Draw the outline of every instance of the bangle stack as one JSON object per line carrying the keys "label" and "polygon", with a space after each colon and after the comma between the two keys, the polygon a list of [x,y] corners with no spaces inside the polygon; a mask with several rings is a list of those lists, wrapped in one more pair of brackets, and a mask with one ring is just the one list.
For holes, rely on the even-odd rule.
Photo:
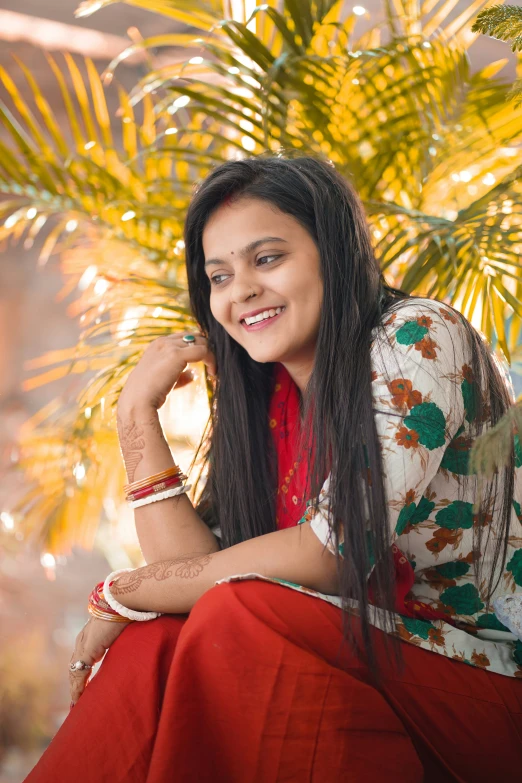
{"label": "bangle stack", "polygon": [[127,501],[131,508],[137,508],[155,502],[186,493],[192,486],[182,483],[188,479],[177,465],[162,472],[124,486],[124,490]]}
{"label": "bangle stack", "polygon": [[95,618],[113,622],[132,622],[132,621],[113,609],[107,602],[103,593],[103,582],[99,582],[94,588],[89,597],[87,608],[89,613]]}
{"label": "bangle stack", "polygon": [[122,574],[134,571],[132,567],[115,571],[108,575],[103,584],[103,592],[105,600],[112,610],[124,618],[137,621],[147,621],[159,617],[163,613],[155,612],[147,612],[129,609],[121,604],[111,595],[110,588],[116,577]]}
{"label": "bangle stack", "polygon": [[118,570],[113,572],[102,582],[98,583],[90,594],[87,608],[89,613],[96,618],[112,622],[127,623],[137,621],[146,621],[154,619],[162,615],[162,613],[156,612],[146,612],[130,609],[117,602],[110,592],[110,586],[114,583],[114,579],[121,574],[134,571],[132,568]]}
{"label": "bangle stack", "polygon": [[[124,486],[125,497],[132,509],[187,492],[192,486],[183,483],[188,479],[177,465],[164,471]],[[154,619],[162,614],[158,612],[144,612],[130,609],[122,605],[111,595],[110,588],[115,578],[121,574],[135,570],[131,568],[112,572],[103,582],[98,583],[90,594],[87,607],[89,613],[95,618],[113,622],[125,622],[142,621]]]}

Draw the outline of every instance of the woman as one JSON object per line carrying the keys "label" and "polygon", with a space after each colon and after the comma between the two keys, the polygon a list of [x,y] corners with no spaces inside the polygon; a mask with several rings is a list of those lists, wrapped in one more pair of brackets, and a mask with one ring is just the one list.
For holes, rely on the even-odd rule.
{"label": "woman", "polygon": [[[477,477],[468,471],[469,450],[476,435],[495,424],[512,403],[507,381],[483,339],[458,312],[436,301],[410,297],[386,285],[373,253],[363,208],[352,188],[329,163],[310,158],[277,156],[229,162],[215,168],[195,192],[185,223],[185,245],[191,307],[200,328],[194,339],[177,333],[152,342],[129,377],[118,402],[118,432],[128,474],[127,498],[133,507],[146,567],[109,575],[90,595],[91,618],[79,635],[71,660],[72,711],[27,781],[119,782],[210,781],[233,783],[285,781],[482,781],[522,769],[522,643],[493,611],[493,600],[522,593],[521,452],[517,437],[511,463],[487,485],[476,513]],[[189,382],[188,363],[203,361],[214,379],[206,484],[194,509],[162,434],[157,413],[173,386]],[[110,648],[98,673],[88,683],[90,668]]]}

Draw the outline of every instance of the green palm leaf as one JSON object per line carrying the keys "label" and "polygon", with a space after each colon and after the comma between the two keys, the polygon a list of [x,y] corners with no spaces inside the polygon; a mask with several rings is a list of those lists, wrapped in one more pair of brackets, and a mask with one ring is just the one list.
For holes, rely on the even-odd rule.
{"label": "green palm leaf", "polygon": [[[110,411],[126,378],[147,344],[158,336],[190,325],[181,230],[194,183],[222,160],[284,149],[287,154],[314,154],[331,160],[354,184],[364,200],[378,256],[389,279],[406,290],[451,301],[507,355],[518,356],[522,319],[520,152],[513,144],[522,134],[522,119],[509,104],[510,86],[498,74],[504,63],[493,63],[471,76],[467,49],[480,31],[470,37],[469,22],[486,4],[476,1],[450,22],[455,0],[423,3],[384,2],[386,21],[358,36],[355,16],[340,1],[274,0],[234,19],[227,4],[186,0],[129,0],[127,4],[152,10],[197,30],[156,35],[127,47],[100,77],[90,60],[82,68],[68,55],[63,65],[48,57],[66,109],[69,127],[62,130],[33,76],[20,62],[33,101],[25,101],[4,69],[1,73],[9,99],[0,104],[0,121],[9,140],[0,141],[0,192],[6,197],[0,206],[1,236],[32,241],[41,232],[46,235],[41,261],[58,252],[68,279],[67,292],[79,290],[71,315],[80,317],[82,334],[75,349],[47,354],[29,368],[38,373],[26,382],[27,389],[71,373],[86,373],[85,387],[77,403],[60,416],[58,405],[30,424],[22,444],[23,462],[41,489],[13,511],[25,515],[27,527],[52,547],[73,539],[81,525],[92,532],[92,510],[73,466],[83,464],[100,510],[104,485],[97,448],[116,449]],[[186,59],[147,72],[128,94],[118,86],[120,127],[110,118],[104,92],[119,65],[134,53],[162,47],[187,49]],[[91,0],[80,5],[77,15],[86,16],[116,0]]]}

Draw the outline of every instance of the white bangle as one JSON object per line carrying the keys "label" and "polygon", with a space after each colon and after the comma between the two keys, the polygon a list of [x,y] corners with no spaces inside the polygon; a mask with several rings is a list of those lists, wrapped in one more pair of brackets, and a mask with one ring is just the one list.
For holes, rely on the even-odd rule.
{"label": "white bangle", "polygon": [[191,489],[192,485],[185,485],[173,488],[147,496],[147,497],[134,501],[129,501],[129,506],[134,509],[152,503],[182,494]]}
{"label": "white bangle", "polygon": [[107,576],[103,586],[103,595],[106,601],[113,610],[117,612],[122,616],[134,621],[145,621],[154,619],[160,616],[163,613],[153,612],[145,612],[129,609],[118,602],[110,593],[109,584],[111,580],[123,573],[125,573],[137,570],[132,568],[126,568],[124,569],[116,570]]}

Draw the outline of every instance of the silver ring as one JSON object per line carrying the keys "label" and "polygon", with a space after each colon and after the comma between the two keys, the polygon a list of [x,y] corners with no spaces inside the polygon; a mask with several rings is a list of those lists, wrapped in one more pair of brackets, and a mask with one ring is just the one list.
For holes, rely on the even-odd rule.
{"label": "silver ring", "polygon": [[69,665],[69,670],[72,671],[78,671],[92,669],[92,665],[88,665],[88,664],[81,660],[79,660]]}
{"label": "silver ring", "polygon": [[195,337],[195,336],[191,334],[187,334],[182,337],[182,340],[187,343],[194,343],[196,338]]}

